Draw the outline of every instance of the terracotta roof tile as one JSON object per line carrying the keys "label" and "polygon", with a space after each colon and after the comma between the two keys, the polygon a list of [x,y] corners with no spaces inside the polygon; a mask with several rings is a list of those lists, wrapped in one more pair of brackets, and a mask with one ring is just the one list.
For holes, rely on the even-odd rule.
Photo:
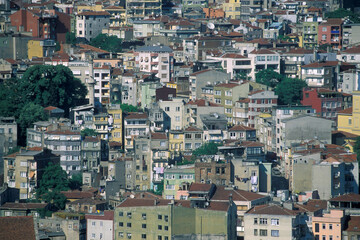
{"label": "terracotta roof tile", "polygon": [[254,50],[251,52],[249,53],[252,54],[274,54],[276,53],[267,49],[260,49],[258,50]]}
{"label": "terracotta roof tile", "polygon": [[338,61],[327,61],[325,62],[318,62],[312,63],[305,65],[302,66],[302,68],[319,68],[331,66],[335,66],[338,65]]}
{"label": "terracotta roof tile", "polygon": [[215,86],[216,87],[220,87],[229,88],[233,88],[239,86],[239,84],[233,83],[221,83]]}
{"label": "terracotta roof tile", "polygon": [[0,209],[25,209],[23,210],[32,209],[37,209],[44,208],[49,204],[45,203],[16,203],[8,202],[0,206]]}
{"label": "terracotta roof tile", "polygon": [[206,69],[204,70],[198,71],[191,74],[189,75],[191,76],[195,76],[206,72],[213,71],[210,69]]}
{"label": "terracotta roof tile", "polygon": [[34,220],[32,216],[19,216],[15,217],[0,217],[0,239],[7,240],[35,240],[36,238],[35,228],[34,224]]}
{"label": "terracotta roof tile", "polygon": [[360,216],[349,216],[349,217],[345,231],[350,232],[360,232]]}
{"label": "terracotta roof tile", "polygon": [[283,207],[276,205],[258,205],[260,206],[256,206],[247,211],[246,214],[250,214],[269,215],[286,215],[293,216],[298,214],[296,211],[287,209]]}
{"label": "terracotta roof tile", "polygon": [[348,194],[346,194],[332,198],[329,201],[347,202],[360,202],[360,194],[350,193]]}
{"label": "terracotta roof tile", "polygon": [[352,107],[346,109],[339,111],[338,110],[338,114],[347,114],[351,115],[353,111],[352,112]]}
{"label": "terracotta roof tile", "polygon": [[220,107],[221,105],[216,104],[205,100],[203,99],[198,99],[194,101],[190,101],[185,105],[196,105],[200,107],[208,106],[213,107]]}
{"label": "terracotta roof tile", "polygon": [[213,184],[207,184],[197,183],[193,183],[190,185],[189,192],[195,191],[196,193],[197,191],[206,192],[210,191],[210,189],[215,185]]}
{"label": "terracotta roof tile", "polygon": [[165,133],[159,132],[152,132],[151,135],[151,139],[167,139],[167,137]]}
{"label": "terracotta roof tile", "polygon": [[233,201],[251,201],[259,199],[260,199],[268,197],[260,194],[259,194],[238,189],[232,190],[226,190],[224,186],[217,186],[216,192],[215,193],[211,200],[215,200],[220,201],[218,200],[228,201],[231,193]]}
{"label": "terracotta roof tile", "polygon": [[131,119],[147,119],[148,117],[149,116],[145,113],[139,112],[130,112],[128,116],[125,117],[126,120]]}
{"label": "terracotta roof tile", "polygon": [[257,129],[246,126],[242,125],[236,125],[234,126],[230,129],[228,130],[231,131],[254,131]]}
{"label": "terracotta roof tile", "polygon": [[84,11],[80,13],[77,15],[84,16],[110,16],[110,13],[106,11],[101,11],[97,12],[93,11]]}

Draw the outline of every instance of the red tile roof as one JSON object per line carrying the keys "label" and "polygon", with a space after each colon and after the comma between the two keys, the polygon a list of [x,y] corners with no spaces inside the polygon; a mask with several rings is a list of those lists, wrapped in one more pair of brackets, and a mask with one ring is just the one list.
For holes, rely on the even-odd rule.
{"label": "red tile roof", "polygon": [[255,129],[247,126],[241,125],[237,125],[233,126],[230,130],[229,128],[229,131],[248,131],[257,130]]}
{"label": "red tile roof", "polygon": [[195,191],[194,192],[202,191],[200,192],[209,192],[211,188],[212,188],[214,184],[210,184],[194,183],[194,182],[190,185],[189,192]]}
{"label": "red tile roof", "polygon": [[233,190],[233,189],[228,190],[224,188],[226,187],[224,186],[217,186],[216,192],[215,193],[211,199],[212,200],[221,201],[219,200],[228,201],[231,194],[232,196],[233,201],[251,201],[264,198],[266,198],[268,197],[260,194],[259,194],[238,189]]}
{"label": "red tile roof", "polygon": [[210,102],[203,99],[199,99],[194,101],[190,101],[185,105],[197,105],[199,107],[209,106],[212,107],[220,107],[221,105]]}
{"label": "red tile roof", "polygon": [[274,54],[276,53],[267,49],[260,49],[258,50],[254,50],[251,52],[249,53],[252,54]]}
{"label": "red tile roof", "polygon": [[360,194],[350,193],[348,194],[346,194],[335,197],[329,200],[329,201],[346,202],[360,202]]}
{"label": "red tile roof", "polygon": [[210,69],[206,69],[204,70],[198,71],[191,74],[189,75],[191,76],[195,76],[206,72],[213,71]]}
{"label": "red tile roof", "polygon": [[338,114],[351,115],[352,115],[353,110],[352,107],[346,109],[339,111],[338,110]]}
{"label": "red tile roof", "polygon": [[190,132],[202,132],[202,130],[198,128],[191,126],[187,128],[183,131]]}
{"label": "red tile roof", "polygon": [[346,53],[353,54],[357,54],[359,53],[360,55],[360,45],[358,46],[354,46],[356,47],[349,48],[341,52]]}
{"label": "red tile roof", "polygon": [[233,88],[237,86],[239,86],[239,84],[233,83],[221,83],[215,86],[216,87],[231,88]]}
{"label": "red tile roof", "polygon": [[97,12],[93,11],[84,11],[80,13],[77,15],[82,16],[110,16],[110,13],[106,11],[101,11]]}
{"label": "red tile roof", "polygon": [[147,119],[148,117],[149,116],[145,113],[139,112],[130,112],[128,116],[125,117],[125,119]]}
{"label": "red tile roof", "polygon": [[25,210],[32,209],[39,209],[44,208],[49,204],[45,203],[17,203],[7,202],[1,206],[0,205],[0,209],[21,209]]}
{"label": "red tile roof", "polygon": [[315,212],[322,209],[327,209],[327,201],[325,200],[313,199],[311,199],[307,202],[303,204],[295,204],[293,205],[301,211],[308,212]]}
{"label": "red tile roof", "polygon": [[84,49],[96,52],[103,53],[110,53],[107,51],[103,50],[99,48],[97,48],[87,44],[78,44],[79,47]]}
{"label": "red tile roof", "polygon": [[338,61],[327,61],[325,62],[318,62],[312,63],[305,65],[302,66],[302,68],[319,68],[331,66],[335,66],[338,65]]}
{"label": "red tile roof", "polygon": [[151,139],[167,139],[167,137],[165,133],[159,132],[152,132],[151,135]]}
{"label": "red tile roof", "polygon": [[360,232],[360,216],[349,216],[349,219],[348,220],[346,229],[343,231],[352,232]]}
{"label": "red tile roof", "polygon": [[298,214],[296,211],[287,209],[283,207],[276,205],[258,205],[260,206],[256,206],[247,211],[246,214],[250,214],[269,215],[284,215],[293,216]]}
{"label": "red tile roof", "polygon": [[34,224],[34,220],[32,216],[18,216],[14,217],[0,217],[0,239],[7,240],[35,240],[36,238],[35,228]]}
{"label": "red tile roof", "polygon": [[231,53],[227,53],[222,56],[220,57],[223,58],[246,58],[246,57],[240,54]]}
{"label": "red tile roof", "polygon": [[340,18],[331,18],[333,19],[328,19],[325,21],[324,21],[319,25],[340,25],[345,21]]}
{"label": "red tile roof", "polygon": [[89,191],[81,191],[76,190],[72,191],[63,191],[60,193],[64,194],[67,199],[77,199],[90,198],[94,196],[94,193],[93,193]]}
{"label": "red tile roof", "polygon": [[50,131],[46,132],[46,134],[61,135],[80,135],[80,132],[75,132],[68,130],[56,130],[54,131]]}

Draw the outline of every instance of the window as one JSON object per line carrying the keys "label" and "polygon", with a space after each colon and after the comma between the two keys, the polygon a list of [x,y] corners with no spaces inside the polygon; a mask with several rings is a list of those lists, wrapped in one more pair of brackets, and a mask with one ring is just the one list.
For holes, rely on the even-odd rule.
{"label": "window", "polygon": [[326,240],[326,235],[322,235],[322,240]]}
{"label": "window", "polygon": [[27,162],[23,161],[21,163],[20,161],[20,166],[25,167],[27,167]]}
{"label": "window", "polygon": [[158,230],[162,230],[162,225],[158,225]]}
{"label": "window", "polygon": [[263,229],[260,229],[260,236],[267,236],[267,230]]}
{"label": "window", "polygon": [[279,230],[271,230],[271,236],[274,237],[279,237]]}
{"label": "window", "polygon": [[147,225],[146,224],[142,224],[142,228],[144,228],[145,229]]}
{"label": "window", "polygon": [[[145,220],[146,220],[147,216],[146,213],[143,213],[142,215],[142,219]],[[146,224],[145,227],[146,229]]]}
{"label": "window", "polygon": [[176,112],[180,112],[180,107],[176,107]]}
{"label": "window", "polygon": [[123,227],[123,222],[119,222],[119,227]]}
{"label": "window", "polygon": [[164,230],[167,231],[168,231],[168,226],[164,226]]}
{"label": "window", "polygon": [[322,27],[322,32],[326,32],[327,31],[327,27]]}
{"label": "window", "polygon": [[127,238],[130,239],[131,239],[132,235],[131,233],[127,233]]}
{"label": "window", "polygon": [[279,224],[279,219],[271,219],[271,225],[273,225],[278,226]]}
{"label": "window", "polygon": [[131,223],[127,223],[127,227],[131,228],[132,224],[131,226]]}
{"label": "window", "polygon": [[127,215],[127,217],[131,218],[132,217],[132,213],[130,212],[128,212]]}
{"label": "window", "polygon": [[195,134],[195,139],[201,139],[202,138],[201,134]]}
{"label": "window", "polygon": [[322,229],[326,229],[326,224],[322,224]]}
{"label": "window", "polygon": [[258,236],[258,229],[254,229],[254,236]]}
{"label": "window", "polygon": [[333,236],[331,234],[329,237],[329,240],[333,240]]}
{"label": "window", "polygon": [[254,218],[254,224],[258,224],[258,218]]}
{"label": "window", "polygon": [[162,220],[162,215],[158,215],[158,220]]}
{"label": "window", "polygon": [[219,95],[220,96],[221,95],[221,91],[217,90],[215,91],[215,95]]}
{"label": "window", "polygon": [[146,234],[142,234],[141,237],[142,239],[146,239]]}
{"label": "window", "polygon": [[324,33],[322,36],[322,40],[326,41],[324,40],[326,40],[326,35]]}
{"label": "window", "polygon": [[329,230],[332,230],[333,229],[332,224],[329,224]]}
{"label": "window", "polygon": [[319,223],[315,223],[315,232],[319,232]]}
{"label": "window", "polygon": [[123,232],[119,232],[118,235],[119,237],[123,238],[124,235]]}
{"label": "window", "polygon": [[27,177],[27,172],[25,172],[21,171],[20,174],[21,177]]}
{"label": "window", "polygon": [[119,216],[122,217],[123,216],[123,212],[119,212]]}
{"label": "window", "polygon": [[170,107],[165,107],[165,111],[170,111]]}
{"label": "window", "polygon": [[95,238],[96,236],[96,234],[94,233],[92,233],[92,238]]}
{"label": "window", "polygon": [[265,225],[267,224],[267,218],[260,218],[260,224]]}

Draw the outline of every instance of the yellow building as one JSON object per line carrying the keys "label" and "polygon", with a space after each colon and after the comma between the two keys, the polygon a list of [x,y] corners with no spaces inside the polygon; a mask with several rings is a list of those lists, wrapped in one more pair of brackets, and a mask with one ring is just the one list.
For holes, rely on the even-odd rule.
{"label": "yellow building", "polygon": [[343,111],[338,112],[338,120],[337,118],[338,131],[342,131],[358,135],[360,135],[360,91],[356,91],[354,92],[353,93],[353,99],[352,108],[348,108],[343,110]]}
{"label": "yellow building", "polygon": [[111,115],[112,120],[110,120],[110,126],[109,130],[110,132],[110,136],[109,136],[112,142],[113,141],[118,142],[122,144],[122,111],[119,104],[115,104],[117,105],[110,105],[109,109],[108,110],[108,114]]}
{"label": "yellow building", "polygon": [[52,55],[55,51],[56,44],[54,40],[46,39],[47,40],[39,39],[32,39],[34,40],[29,40],[27,45],[28,47],[28,59],[36,58],[40,58],[45,57]]}
{"label": "yellow building", "polygon": [[120,54],[122,55],[124,69],[128,70],[132,70],[135,66],[136,64],[134,51],[129,51],[125,53]]}
{"label": "yellow building", "polygon": [[240,19],[240,4],[241,6],[240,0],[226,0],[224,4],[223,2],[223,9],[227,18],[236,19]]}
{"label": "yellow building", "polygon": [[167,82],[166,85],[167,88],[172,88],[177,89],[177,84],[174,82]]}
{"label": "yellow building", "polygon": [[171,156],[178,155],[179,153],[184,151],[184,133],[183,131],[175,130],[170,130],[169,135],[169,149]]}

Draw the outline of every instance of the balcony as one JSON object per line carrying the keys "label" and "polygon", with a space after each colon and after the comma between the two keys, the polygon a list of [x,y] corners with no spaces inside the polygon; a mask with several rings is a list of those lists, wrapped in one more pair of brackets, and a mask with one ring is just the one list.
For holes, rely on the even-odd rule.
{"label": "balcony", "polygon": [[340,172],[338,172],[334,174],[334,178],[339,178],[340,176]]}
{"label": "balcony", "polygon": [[333,30],[332,29],[331,34],[339,34],[341,32],[338,30]]}

